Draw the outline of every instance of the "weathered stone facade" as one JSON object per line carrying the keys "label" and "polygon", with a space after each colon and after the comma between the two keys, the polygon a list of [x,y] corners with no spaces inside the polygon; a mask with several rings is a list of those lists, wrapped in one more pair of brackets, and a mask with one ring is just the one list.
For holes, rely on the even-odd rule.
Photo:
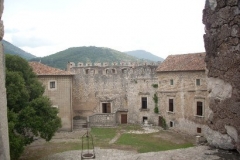
{"label": "weathered stone facade", "polygon": [[[8,130],[7,111],[6,89],[5,86],[5,60],[4,56],[2,43],[0,41],[0,159],[4,160],[8,160],[10,159],[9,150],[9,143]],[[3,22],[4,21],[0,20],[0,40],[2,40],[4,33],[4,29]],[[1,19],[3,11],[3,0],[0,0],[0,19]]]}
{"label": "weathered stone facade", "polygon": [[[105,63],[94,63],[96,64],[89,63],[85,64],[81,63],[76,64],[69,62],[68,69],[75,74],[73,81],[73,109],[74,117],[80,117],[85,118],[91,116],[89,120],[96,122],[96,118],[103,124],[114,124],[125,123],[123,119],[126,119],[127,123],[136,123],[140,124],[143,122],[143,118],[147,119],[151,123],[157,125],[157,116],[154,112],[154,103],[152,98],[157,89],[152,87],[152,84],[157,84],[157,78],[154,70],[157,68],[157,64],[149,64],[125,63],[111,63],[113,64]],[[147,105],[146,109],[141,109],[142,105],[142,97],[145,97]],[[112,113],[115,113],[115,118],[111,117]]]}
{"label": "weathered stone facade", "polygon": [[[199,135],[204,136],[206,132],[206,122],[210,112],[208,104],[207,91],[207,81],[206,77],[204,60],[205,54],[199,53],[201,54],[190,54],[169,56],[158,68],[157,72],[158,72],[159,85],[158,92],[160,113],[166,121],[166,124],[174,129],[182,131],[194,135]],[[201,107],[201,113],[197,114],[197,105],[200,101]],[[192,60],[194,63],[190,64]],[[199,68],[193,68],[197,66]],[[172,104],[172,108],[170,107]]]}
{"label": "weathered stone facade", "polygon": [[239,84],[240,76],[240,6],[240,0],[206,0],[205,8],[203,11],[203,22],[205,25],[205,32],[204,38],[206,53],[206,58],[205,60],[207,65],[209,81],[208,90],[209,90],[210,106],[212,113],[209,118],[208,125],[211,129],[209,132],[209,137],[208,139],[209,143],[218,147],[228,149],[237,149],[240,153],[240,82]]}

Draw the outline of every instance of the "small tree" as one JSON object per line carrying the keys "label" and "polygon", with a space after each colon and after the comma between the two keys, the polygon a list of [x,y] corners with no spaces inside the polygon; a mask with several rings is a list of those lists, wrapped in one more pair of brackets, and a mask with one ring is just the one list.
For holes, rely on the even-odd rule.
{"label": "small tree", "polygon": [[27,61],[17,56],[10,55],[6,55],[6,86],[7,96],[8,118],[9,130],[10,152],[11,159],[18,159],[23,151],[25,146],[33,142],[34,136],[39,136],[49,141],[57,130],[61,127],[61,120],[57,115],[58,111],[56,108],[52,107],[49,98],[43,96],[44,88],[40,82],[38,81],[36,76],[33,72]]}

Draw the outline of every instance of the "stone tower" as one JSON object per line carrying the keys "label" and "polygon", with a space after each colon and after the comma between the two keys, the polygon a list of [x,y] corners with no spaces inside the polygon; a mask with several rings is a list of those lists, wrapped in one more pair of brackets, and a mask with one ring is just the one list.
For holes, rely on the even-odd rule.
{"label": "stone tower", "polygon": [[240,153],[240,0],[206,0],[205,8],[203,11],[203,22],[205,25],[205,32],[204,39],[206,52],[206,56],[205,60],[207,65],[209,81],[209,86],[208,86],[210,102],[209,105],[213,113],[209,116],[208,125],[210,128],[209,133],[208,142],[214,146],[226,149],[237,149]]}
{"label": "stone tower", "polygon": [[[6,91],[5,86],[5,61],[3,51],[3,47],[1,42],[0,45],[0,159],[3,160],[8,160],[10,159],[9,152],[9,145],[8,130],[7,111]],[[0,24],[0,40],[2,40],[4,33],[3,21],[1,19]],[[0,0],[0,18],[2,17],[3,9],[3,0]]]}

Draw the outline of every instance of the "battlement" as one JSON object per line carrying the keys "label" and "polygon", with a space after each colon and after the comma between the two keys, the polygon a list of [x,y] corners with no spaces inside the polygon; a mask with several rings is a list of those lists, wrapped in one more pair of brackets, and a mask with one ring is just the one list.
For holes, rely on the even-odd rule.
{"label": "battlement", "polygon": [[118,67],[124,66],[129,67],[142,66],[146,66],[150,65],[153,66],[157,66],[161,63],[159,62],[126,62],[122,61],[120,62],[102,62],[104,63],[99,62],[91,63],[93,62],[88,62],[84,64],[83,62],[79,62],[76,64],[73,62],[68,62],[68,68],[70,69],[74,67],[86,67],[95,66],[100,67],[115,66],[115,67],[120,66]]}

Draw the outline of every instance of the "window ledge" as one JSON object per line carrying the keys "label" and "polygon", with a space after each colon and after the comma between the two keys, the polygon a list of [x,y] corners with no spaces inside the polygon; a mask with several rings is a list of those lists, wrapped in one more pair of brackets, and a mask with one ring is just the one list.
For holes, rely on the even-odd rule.
{"label": "window ledge", "polygon": [[175,112],[169,111],[166,112],[170,114],[175,114]]}
{"label": "window ledge", "polygon": [[205,118],[204,117],[203,115],[195,115],[195,117],[201,118]]}
{"label": "window ledge", "polygon": [[151,109],[145,109],[141,108],[138,110],[143,111],[149,111]]}

